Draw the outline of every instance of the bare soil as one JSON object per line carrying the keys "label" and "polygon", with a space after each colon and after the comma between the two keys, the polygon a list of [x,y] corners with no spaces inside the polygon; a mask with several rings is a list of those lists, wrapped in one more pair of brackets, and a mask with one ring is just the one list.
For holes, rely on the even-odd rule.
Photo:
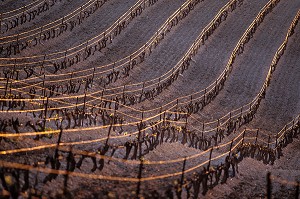
{"label": "bare soil", "polygon": [[[275,52],[283,41],[293,19],[300,8],[300,1],[292,0],[281,0],[275,8],[266,17],[255,33],[253,38],[245,46],[245,51],[234,61],[233,68],[224,87],[212,102],[201,111],[193,115],[193,120],[189,121],[195,128],[202,129],[202,122],[212,122],[232,111],[240,108],[252,101],[259,92],[265,80]],[[188,68],[173,84],[152,100],[146,100],[129,107],[120,107],[119,111],[132,116],[132,118],[125,118],[125,122],[136,121],[141,116],[130,108],[146,111],[162,106],[179,97],[183,97],[204,89],[214,82],[223,71],[235,46],[245,31],[268,0],[244,0],[214,32],[200,49]],[[265,96],[253,120],[228,138],[224,142],[234,138],[245,128],[258,129],[263,133],[273,135],[279,132],[283,127],[300,113],[300,28],[298,24],[284,54],[280,60]],[[300,180],[300,139],[297,138],[283,150],[283,157],[275,161],[274,165],[267,165],[254,159],[246,158],[239,164],[237,175],[224,184],[220,184],[209,190],[204,197],[201,193],[199,198],[266,198],[266,176],[269,171],[272,175],[272,198],[295,198],[295,187],[287,183]],[[157,46],[144,62],[133,68],[128,77],[120,79],[106,87],[112,89],[121,86],[139,83],[158,78],[173,68],[186,52],[204,28],[229,0],[205,0],[197,5]],[[136,198],[137,183],[125,180],[129,178],[138,179],[139,168],[139,160],[123,160],[126,150],[117,150],[112,161],[105,160],[104,169],[92,172],[93,162],[89,157],[84,160],[81,169],[76,168],[75,173],[88,174],[83,177],[69,176],[68,188],[73,198]],[[71,67],[60,71],[60,75],[110,64],[130,55],[144,45],[157,32],[159,28],[185,1],[181,0],[158,0],[155,4],[145,10],[141,15],[136,17],[106,49]],[[14,63],[14,59],[28,56],[49,54],[54,52],[65,51],[103,33],[107,29],[137,2],[136,0],[110,0],[98,10],[72,31],[68,32],[41,45],[24,50],[20,54],[13,56],[10,63]],[[54,154],[58,136],[57,132],[52,139],[44,138],[33,140],[34,136],[23,136],[0,140],[0,151],[48,146],[30,151],[7,154],[0,154],[0,161],[31,164],[39,162],[41,167],[51,168],[43,164],[47,156]],[[175,180],[180,179],[183,161],[177,161],[167,164],[147,164],[143,166],[142,178],[171,174],[175,176],[141,182],[140,187],[141,193],[146,198],[150,192],[156,190],[159,194],[158,198],[167,198],[165,193],[168,188],[173,187]],[[62,135],[61,143],[79,142],[72,146],[74,150],[95,153],[105,143],[108,130],[84,124],[85,129],[76,127],[74,131]],[[162,143],[143,157],[147,162],[175,160],[193,156],[204,151],[178,143]],[[11,35],[42,26],[66,15],[88,1],[73,1],[61,0],[60,2],[34,21],[0,36]],[[32,185],[38,179],[36,189],[46,198],[57,198],[62,192],[64,181],[63,174],[50,182],[43,184],[42,180],[46,177],[46,173],[32,171],[29,178]],[[2,120],[18,117],[22,126],[22,133],[32,132],[31,128],[25,126],[26,121],[36,121],[32,113],[13,113],[9,111],[1,111],[0,118]],[[5,0],[0,2],[1,13],[22,7],[33,1],[17,1]],[[109,144],[122,144],[126,141],[133,139],[136,135],[125,135],[133,132],[112,132]],[[195,167],[209,159],[209,152],[203,155],[188,159],[185,166],[185,170]],[[6,80],[1,73],[1,97],[4,93]],[[103,88],[95,84],[89,92],[100,92]],[[75,106],[77,102],[75,97],[65,101]],[[224,158],[212,161],[212,166],[224,162]],[[212,155],[216,158],[223,150],[215,150]],[[120,177],[116,179],[101,179],[101,176]],[[184,174],[186,178],[191,178],[193,171]],[[60,158],[66,158],[67,153],[60,152]],[[14,133],[13,127],[8,127],[8,133]],[[52,69],[46,68],[46,74],[51,74]],[[55,124],[51,123],[48,127],[55,130]],[[135,125],[126,130],[136,130]],[[80,155],[75,155],[75,160],[79,161]],[[62,168],[66,168],[66,162],[62,162]],[[185,190],[181,198],[187,198]],[[86,95],[82,90],[77,95]],[[0,64],[7,63],[0,58]],[[58,76],[52,79],[58,80],[62,77]],[[2,184],[0,185],[0,199],[1,195]],[[112,155],[110,150],[106,156]],[[194,171],[200,171],[201,166]]]}

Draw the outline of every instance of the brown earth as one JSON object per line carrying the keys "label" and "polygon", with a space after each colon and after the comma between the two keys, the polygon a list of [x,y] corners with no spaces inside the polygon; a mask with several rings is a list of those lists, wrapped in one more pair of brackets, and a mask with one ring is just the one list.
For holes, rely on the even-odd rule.
{"label": "brown earth", "polygon": [[[283,41],[290,25],[300,7],[300,2],[293,0],[281,0],[271,13],[267,15],[250,41],[246,45],[244,53],[238,56],[233,65],[233,69],[224,87],[213,101],[197,114],[192,114],[195,120],[189,121],[195,128],[201,129],[203,122],[215,121],[228,113],[249,103],[258,93],[264,82],[275,52]],[[260,10],[269,1],[265,0],[244,0],[243,4],[230,14],[227,18],[200,48],[189,67],[172,85],[153,100],[147,100],[132,107],[145,111],[159,107],[179,97],[186,96],[205,88],[214,82],[224,69],[236,44]],[[242,128],[257,129],[266,134],[275,134],[300,113],[300,72],[299,68],[300,58],[300,25],[295,28],[295,34],[290,38],[287,48],[277,67],[265,96],[253,120]],[[282,181],[277,183],[276,179],[284,179],[290,182],[300,179],[300,141],[298,137],[282,151],[284,156],[275,161],[275,165],[266,165],[254,159],[246,158],[239,164],[239,172],[236,177],[229,179],[226,184],[217,185],[204,196],[200,194],[200,198],[266,198],[266,173],[271,172],[273,176],[273,198],[294,198],[295,187]],[[157,78],[173,68],[192,44],[202,30],[228,1],[224,0],[205,0],[197,5],[186,18],[179,22],[146,60],[131,71],[130,75],[107,86],[109,88],[143,82]],[[126,28],[105,50],[74,66],[60,71],[60,74],[69,73],[115,62],[129,55],[144,45],[173,12],[177,10],[185,1],[181,0],[160,0],[131,22]],[[76,168],[74,172],[99,176],[118,176],[121,180],[109,180],[75,177],[70,176],[67,186],[74,198],[113,198],[117,195],[121,198],[134,198],[138,182],[125,182],[121,179],[138,178],[139,162],[130,160],[122,161],[124,151],[118,151],[113,155],[118,161],[106,161],[103,170],[90,171],[93,165],[91,159],[85,159],[80,170]],[[136,2],[135,0],[110,0],[79,27],[38,47],[25,50],[15,57],[22,57],[62,51],[80,44],[104,31]],[[141,183],[141,193],[145,195],[154,190],[158,191],[161,198],[165,197],[165,192],[180,176],[183,158],[199,154],[201,150],[189,147],[179,143],[164,143],[143,157],[148,161],[158,161],[179,160],[175,163],[144,165],[142,177],[150,177],[173,173],[179,173],[176,176],[157,180],[152,180]],[[94,129],[84,131],[77,127],[73,133],[65,133],[62,137],[62,143],[81,141],[93,141],[88,144],[78,144],[72,146],[74,150],[95,152],[106,140],[108,130]],[[8,33],[17,34],[28,29],[40,27],[65,15],[87,1],[62,1],[42,17]],[[33,164],[35,162],[43,162],[47,156],[54,154],[54,147],[37,150],[1,155],[0,160],[21,163]],[[9,141],[1,140],[1,151],[19,149],[56,143],[58,137],[56,133],[52,139],[43,138],[38,141],[33,141],[32,136],[14,138]],[[64,178],[60,176],[55,180],[45,184],[41,182],[47,174],[39,172],[37,190],[42,191],[45,197],[56,197],[62,190]],[[34,120],[32,113],[12,113],[1,111],[1,120],[19,116],[22,126],[29,120]],[[1,13],[27,5],[30,1],[14,2],[9,0],[0,3],[4,8]],[[208,159],[209,153],[202,156],[188,159],[185,170],[199,165]],[[121,138],[117,132],[111,132],[117,139],[111,139],[110,144],[121,144],[135,136]],[[119,111],[138,117],[137,113],[126,107],[121,107]],[[30,173],[31,184],[35,182],[36,170]],[[237,136],[243,129],[238,129],[236,133],[225,139],[227,141]],[[101,86],[94,86],[89,92],[101,91]],[[222,149],[213,152],[213,158],[223,153]],[[1,81],[1,96],[4,91],[4,80]],[[32,132],[31,128],[25,127],[22,132]],[[219,164],[224,158],[212,162],[213,165]],[[133,118],[124,118],[128,122],[137,120]],[[69,100],[75,106],[76,98]],[[190,177],[193,172],[187,172],[186,177]],[[47,74],[51,74],[51,69],[46,68]],[[48,128],[56,128],[52,122]],[[62,161],[62,168],[66,168],[66,163]],[[68,155],[61,152],[61,157]],[[136,127],[128,127],[130,131]],[[13,128],[7,128],[13,133]],[[183,198],[187,197],[183,191]]]}

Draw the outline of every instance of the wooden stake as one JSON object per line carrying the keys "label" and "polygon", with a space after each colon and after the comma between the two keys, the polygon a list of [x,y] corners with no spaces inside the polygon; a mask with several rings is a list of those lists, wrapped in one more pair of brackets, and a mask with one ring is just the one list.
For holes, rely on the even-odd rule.
{"label": "wooden stake", "polygon": [[78,106],[77,108],[78,102],[78,96],[76,99],[76,105],[75,109],[77,110]]}
{"label": "wooden stake", "polygon": [[5,93],[4,95],[6,98],[8,86],[9,78],[8,76],[7,79],[5,89]]}
{"label": "wooden stake", "polygon": [[212,154],[213,150],[213,146],[210,151],[209,160],[207,167],[207,170],[209,170],[211,163]]}
{"label": "wooden stake", "polygon": [[40,75],[42,75],[42,69],[44,74],[45,74],[45,69],[44,65],[46,57],[46,55],[45,53],[41,66]]}
{"label": "wooden stake", "polygon": [[271,174],[269,171],[267,174],[267,199],[271,199],[272,191],[271,175]]}
{"label": "wooden stake", "polygon": [[46,93],[45,88],[45,73],[43,77],[42,88],[43,86],[42,91],[42,95],[45,99],[45,91]]}
{"label": "wooden stake", "polygon": [[300,185],[299,181],[295,182],[297,183],[296,188],[295,198],[298,199],[299,199],[299,189]]}
{"label": "wooden stake", "polygon": [[0,35],[2,32],[1,33],[2,24],[2,16],[3,14],[1,12],[0,17]]}
{"label": "wooden stake", "polygon": [[86,94],[85,92],[84,98],[84,102],[83,109],[82,109],[85,113],[86,101]]}
{"label": "wooden stake", "polygon": [[56,149],[55,150],[54,159],[57,160],[58,156],[59,145],[60,145],[62,134],[63,133],[62,126],[60,126],[60,130],[58,139]]}
{"label": "wooden stake", "polygon": [[204,96],[203,94],[204,106],[206,103],[206,92],[207,92],[205,87]]}
{"label": "wooden stake", "polygon": [[258,129],[256,134],[255,143],[256,145],[257,143],[258,136],[259,130],[260,129]]}
{"label": "wooden stake", "polygon": [[188,120],[188,116],[186,116],[185,123],[185,128],[187,129]]}
{"label": "wooden stake", "polygon": [[41,37],[43,29],[43,25],[40,30],[39,38],[39,42],[41,45]]}
{"label": "wooden stake", "polygon": [[44,105],[45,107],[44,116],[43,127],[43,131],[45,131],[46,125],[47,114],[48,106],[48,102],[49,98],[47,96],[46,104]]}
{"label": "wooden stake", "polygon": [[159,111],[160,115],[159,113],[160,118],[160,122],[162,120],[161,116],[162,118],[162,105],[160,108],[160,113]]}
{"label": "wooden stake", "polygon": [[107,138],[105,144],[105,148],[108,144],[108,142],[109,140],[112,127],[113,123],[114,125],[113,119],[111,119],[110,124],[108,131],[108,133]]}
{"label": "wooden stake", "polygon": [[243,134],[242,141],[242,145],[241,143],[242,147],[244,143],[244,140],[246,129],[244,129]]}
{"label": "wooden stake", "polygon": [[143,117],[142,115],[142,120],[140,121],[140,125],[138,127],[138,132],[139,130],[138,137],[138,142],[139,154],[139,158],[143,157],[142,156],[142,145],[141,140],[142,134],[141,136],[142,130],[142,128],[141,128],[143,124]]}
{"label": "wooden stake", "polygon": [[140,191],[141,181],[142,176],[143,164],[143,157],[141,157],[140,160],[140,162],[138,174],[138,181],[137,185],[136,198],[139,198]]}
{"label": "wooden stake", "polygon": [[186,157],[185,157],[183,162],[182,173],[180,182],[180,186],[181,188],[179,192],[180,192],[180,197],[182,192],[184,180],[185,169],[186,163]]}
{"label": "wooden stake", "polygon": [[64,183],[63,194],[66,195],[67,195],[68,189],[67,185],[68,185],[69,172],[70,162],[71,161],[69,161],[71,157],[72,150],[71,148],[68,154],[67,161],[66,172],[68,173],[64,175]]}
{"label": "wooden stake", "polygon": [[232,151],[233,141],[235,140],[232,140],[230,146],[230,150],[228,156],[230,157]]}
{"label": "wooden stake", "polygon": [[94,77],[96,68],[94,67],[93,73],[92,76],[92,83],[91,88],[93,85],[94,81]]}
{"label": "wooden stake", "polygon": [[125,86],[127,85],[124,85],[123,88],[122,97],[123,95],[123,105],[127,104],[126,103],[125,94]]}

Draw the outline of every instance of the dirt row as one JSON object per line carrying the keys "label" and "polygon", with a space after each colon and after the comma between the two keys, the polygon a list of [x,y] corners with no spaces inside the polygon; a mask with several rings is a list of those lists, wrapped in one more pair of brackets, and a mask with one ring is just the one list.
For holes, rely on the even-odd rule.
{"label": "dirt row", "polygon": [[[210,121],[223,115],[229,111],[241,106],[251,100],[257,93],[261,87],[274,54],[284,38],[291,21],[300,6],[296,1],[289,0],[280,2],[276,8],[266,18],[255,34],[253,39],[247,44],[244,53],[236,59],[233,70],[224,88],[213,102],[206,107],[198,116],[203,121]],[[240,37],[261,8],[268,1],[253,1],[245,0],[242,6],[229,15],[226,21],[222,24],[201,49],[190,67],[176,82],[153,101],[146,101],[135,106],[144,110],[157,107],[173,99],[202,89],[214,81],[224,68],[231,52]],[[289,43],[287,50],[281,60],[272,79],[271,86],[267,93],[266,98],[262,103],[256,117],[247,127],[252,128],[260,128],[266,131],[276,132],[286,123],[298,114],[300,109],[298,81],[300,77],[299,71],[297,66],[299,61],[299,26]],[[118,82],[113,86],[143,81],[157,77],[172,67],[181,57],[188,48],[204,26],[227,1],[205,1],[198,5],[193,12],[173,30],[146,61],[133,71],[132,75],[123,81]],[[226,185],[220,185],[209,191],[204,198],[256,198],[263,197],[265,193],[265,175],[267,170],[277,175],[292,181],[294,177],[300,177],[299,168],[291,165],[300,165],[298,158],[300,149],[299,139],[284,150],[284,157],[276,161],[274,166],[264,165],[256,160],[246,159],[240,164],[240,172],[236,178],[230,179]],[[178,8],[183,2],[178,0],[172,6],[166,1],[161,0],[131,24],[125,32],[110,46],[102,57],[89,60],[73,70],[93,67],[95,62],[102,64],[111,62],[135,50],[149,38],[172,12]],[[69,190],[79,198],[96,198],[97,196],[91,194],[98,192],[98,198],[102,197],[100,193],[105,190],[118,193],[123,198],[127,198],[135,192],[138,183],[117,181],[93,180],[71,177],[69,183]],[[91,172],[92,160],[86,159],[81,170],[77,169],[74,171],[96,175],[107,175],[129,177],[138,177],[138,164],[130,165],[131,161],[121,163],[116,161],[106,162],[103,171]],[[165,143],[145,156],[146,160],[154,161],[175,159],[193,155],[203,152],[178,143]],[[53,149],[46,149],[23,153],[20,158],[17,154],[4,156],[7,160],[19,162],[28,161],[43,161],[47,155],[55,153]],[[145,166],[143,176],[156,176],[162,174],[178,172],[182,170],[182,161],[174,164],[151,166]],[[45,139],[34,141],[30,138],[13,140],[15,141],[1,146],[6,149],[36,146],[57,142],[57,134],[51,140]],[[141,186],[142,192],[157,190],[163,195],[165,190],[174,184],[174,180],[180,177],[145,182]],[[91,140],[108,135],[106,131],[95,131],[91,133],[83,132],[64,134],[63,142],[74,141]],[[63,179],[61,175],[58,179],[46,184],[39,183],[38,188],[45,191],[48,196],[53,196],[63,186]],[[91,151],[95,151],[104,144],[99,141],[92,144],[73,146],[77,149]],[[273,190],[276,197],[285,197],[293,190],[288,187],[283,189],[277,184]],[[203,158],[197,158],[188,161],[186,167],[190,168],[201,163],[208,158],[206,154]],[[81,37],[79,33],[75,37],[65,38],[65,42],[72,45]],[[53,50],[60,45],[65,48],[59,41],[53,41],[53,45],[46,47]],[[129,5],[129,1],[122,1],[117,5],[120,9]],[[121,159],[125,155],[118,152],[113,156]],[[47,175],[40,173],[38,177],[41,180]],[[33,182],[36,173],[32,172],[30,177]],[[96,33],[92,31],[88,33],[87,38]],[[114,12],[115,6],[109,5],[113,7],[110,12]],[[23,117],[32,117],[29,114]],[[220,154],[217,150],[214,155]],[[63,162],[62,167],[67,166]],[[116,16],[121,14],[116,12]]]}
{"label": "dirt row", "polygon": [[[45,25],[61,18],[72,12],[77,8],[89,1],[80,1],[78,0],[72,1],[72,5],[68,0],[60,0],[54,1],[51,0],[47,1],[47,5],[49,5],[48,10],[42,12],[38,14],[33,11],[38,11],[39,7],[41,11],[41,9],[44,5],[44,2],[39,3],[39,5],[30,8],[26,8],[26,12],[25,13],[23,8],[15,13],[9,14],[9,16],[17,14],[17,15],[8,19],[2,21],[2,26],[1,30],[5,33],[1,34],[0,35],[2,37],[16,35],[23,32],[29,31],[38,27],[40,27],[45,26]],[[14,22],[18,17],[18,26],[6,32],[6,27],[4,24],[4,22],[8,23],[9,27],[11,26],[10,22]],[[26,20],[23,25],[22,23],[21,25],[21,16],[23,13],[26,14]],[[15,2],[12,2],[7,5],[4,5],[5,8],[15,4]],[[37,14],[33,18],[33,13]],[[30,15],[33,19],[29,21],[30,17]],[[9,17],[6,15],[2,17]],[[39,29],[36,31],[38,32],[41,30]],[[60,9],[63,7],[65,9]],[[21,1],[24,3],[26,2]],[[24,20],[23,17],[22,20]]]}
{"label": "dirt row", "polygon": [[172,69],[175,65],[183,56],[196,39],[199,34],[203,29],[212,19],[217,13],[228,1],[226,0],[220,1],[205,1],[196,6],[187,17],[171,32],[153,52],[149,58],[135,69],[134,69],[132,74],[128,80],[124,81],[125,84],[133,83],[138,83],[151,80],[152,79],[157,78],[164,74],[168,71]]}
{"label": "dirt row", "polygon": [[[250,40],[249,45],[245,48],[245,52],[239,57],[237,59],[235,63],[237,67],[233,71],[223,90],[211,104],[205,108],[201,114],[206,115],[206,117],[214,119],[218,118],[233,110],[237,109],[250,102],[257,94],[261,88],[265,79],[275,52],[284,39],[288,29],[293,19],[299,8],[299,2],[287,2],[280,2],[270,15],[266,17],[265,21],[254,36],[254,40]],[[264,52],[264,56],[261,56],[261,52]]]}
{"label": "dirt row", "polygon": [[2,0],[0,3],[0,4],[3,9],[1,12],[2,13],[9,12],[9,11],[17,9],[27,5],[33,2],[31,0],[27,0],[19,2],[18,2],[11,0]]}
{"label": "dirt row", "polygon": [[[30,48],[23,51],[21,55],[16,55],[16,57],[22,57],[35,55],[39,55],[50,54],[50,53],[64,51],[85,42],[90,39],[96,36],[104,31],[123,14],[132,6],[138,1],[134,0],[128,0],[121,3],[117,0],[111,0],[107,2],[88,18],[84,20],[82,24],[78,27],[74,28],[72,32],[68,31],[63,34],[59,37],[46,41],[45,45],[39,45],[37,50],[36,48],[30,49]],[[74,7],[71,8],[78,8],[79,5],[74,5],[72,4]]]}
{"label": "dirt row", "polygon": [[249,1],[244,1],[243,5],[230,14],[226,20],[216,31],[204,46],[200,48],[200,49],[194,60],[189,68],[169,89],[165,91],[152,102],[147,101],[144,103],[148,106],[154,105],[155,106],[159,105],[160,106],[170,101],[182,96],[188,95],[203,89],[215,81],[215,80],[224,69],[230,55],[233,49],[245,30],[250,24],[260,9],[264,6],[267,1],[259,1],[251,6]]}
{"label": "dirt row", "polygon": [[[271,84],[270,90],[267,92],[265,100],[263,101],[259,110],[255,118],[249,126],[252,127],[258,128],[264,131],[274,133],[279,132],[284,125],[289,122],[293,120],[300,112],[300,93],[299,82],[300,74],[298,66],[300,61],[298,56],[300,49],[299,45],[296,45],[299,43],[300,29],[299,27],[297,27],[293,36],[290,40],[286,52],[279,63],[277,70],[274,75]],[[261,121],[266,121],[268,125],[262,123]]]}
{"label": "dirt row", "polygon": [[[87,60],[80,63],[73,67],[61,71],[61,73],[66,73],[105,65],[107,64],[116,62],[121,59],[128,56],[135,51],[144,45],[149,40],[151,36],[155,34],[158,28],[167,20],[169,16],[179,8],[184,2],[183,0],[177,0],[170,4],[166,1],[160,0],[152,6],[146,9],[142,14],[132,21],[120,35],[115,39],[114,39],[112,44],[108,44],[108,46],[103,52],[97,53],[91,57]],[[97,34],[101,33],[98,27],[97,29]],[[106,21],[107,25],[112,24],[107,22]],[[121,7],[125,7],[120,4],[119,5]],[[158,23],[153,23],[154,20]],[[104,70],[108,68],[103,68]],[[160,9],[163,7],[164,9]]]}

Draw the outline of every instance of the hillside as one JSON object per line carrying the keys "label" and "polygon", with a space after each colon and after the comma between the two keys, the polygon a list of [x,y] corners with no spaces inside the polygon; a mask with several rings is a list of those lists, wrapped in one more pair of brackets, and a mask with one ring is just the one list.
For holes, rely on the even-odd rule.
{"label": "hillside", "polygon": [[299,68],[300,58],[300,1],[290,0],[112,0],[47,0],[23,1],[1,0],[0,6],[0,48],[0,198],[113,198],[294,198],[299,195],[300,165],[300,72]]}

